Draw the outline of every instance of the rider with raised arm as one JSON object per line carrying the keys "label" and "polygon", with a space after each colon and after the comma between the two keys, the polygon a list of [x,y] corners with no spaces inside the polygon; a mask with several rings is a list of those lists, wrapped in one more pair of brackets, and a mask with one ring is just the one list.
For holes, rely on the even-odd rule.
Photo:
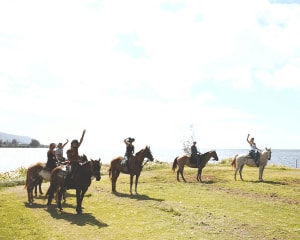
{"label": "rider with raised arm", "polygon": [[66,153],[67,155],[68,161],[70,162],[71,168],[71,179],[73,179],[75,172],[78,166],[80,161],[79,158],[78,148],[79,148],[83,141],[83,140],[86,130],[83,130],[83,132],[80,140],[78,143],[78,140],[72,140],[70,149],[68,149]]}
{"label": "rider with raised arm", "polygon": [[56,156],[58,160],[60,163],[64,163],[66,159],[64,158],[63,153],[63,149],[69,141],[67,138],[66,141],[64,144],[60,143],[59,142],[55,151]]}
{"label": "rider with raised arm", "polygon": [[129,162],[131,158],[134,154],[135,148],[134,150],[134,145],[132,143],[136,140],[133,138],[129,137],[125,139],[124,138],[124,142],[126,146],[126,151],[124,157],[124,161],[123,165],[125,165],[129,170]]}
{"label": "rider with raised arm", "polygon": [[258,168],[259,164],[259,160],[258,162],[259,155],[259,151],[261,151],[261,150],[257,148],[255,141],[254,143],[254,139],[253,137],[249,140],[250,133],[249,135],[248,133],[247,137],[247,141],[249,144],[251,148],[251,150],[249,152],[250,155],[254,160]]}

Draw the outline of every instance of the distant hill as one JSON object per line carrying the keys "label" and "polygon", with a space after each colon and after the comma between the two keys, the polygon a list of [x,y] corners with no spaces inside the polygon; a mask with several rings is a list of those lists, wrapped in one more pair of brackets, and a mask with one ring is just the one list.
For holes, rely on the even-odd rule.
{"label": "distant hill", "polygon": [[9,134],[1,132],[0,133],[0,140],[4,141],[2,142],[8,141],[10,142],[14,139],[16,139],[18,143],[25,144],[30,144],[32,139],[34,139],[30,137],[17,135]]}

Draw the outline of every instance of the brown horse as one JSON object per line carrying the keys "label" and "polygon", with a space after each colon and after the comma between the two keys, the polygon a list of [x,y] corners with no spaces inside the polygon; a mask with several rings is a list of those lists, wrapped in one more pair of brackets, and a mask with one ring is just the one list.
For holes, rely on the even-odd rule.
{"label": "brown horse", "polygon": [[[41,187],[43,180],[50,181],[50,177],[51,175],[50,171],[49,171],[45,169],[46,163],[38,162],[28,167],[26,176],[25,185],[24,189],[25,187],[27,190],[28,200],[29,204],[34,202],[33,195],[33,189],[35,193],[35,196],[37,196],[37,191],[39,188],[39,192],[42,196],[43,192]],[[65,193],[63,196],[65,201]]]}
{"label": "brown horse", "polygon": [[[35,195],[37,195],[37,186],[40,186],[40,185],[43,180],[43,179],[39,174],[44,168],[46,164],[41,162],[36,163],[28,167],[26,175],[25,186],[24,188],[27,188],[28,202],[31,203],[34,201],[33,196],[33,191],[35,188]],[[40,192],[42,195],[41,187],[40,188]],[[50,180],[50,177],[49,179],[46,180]]]}
{"label": "brown horse", "polygon": [[[190,162],[190,157],[186,155],[183,155],[183,156],[175,158],[173,163],[172,170],[174,172],[178,165],[177,176],[177,180],[180,181],[179,176],[179,172],[184,182],[186,182],[186,181],[183,175],[184,166],[186,165],[191,168],[197,168],[196,163],[195,164]],[[218,161],[218,157],[216,151],[214,150],[201,154],[201,156],[198,171],[197,177],[197,181],[203,182],[202,181],[201,176],[203,168],[205,167],[208,161],[212,158],[214,159],[212,160]]]}
{"label": "brown horse", "polygon": [[101,177],[100,174],[101,164],[101,160],[92,160],[88,161],[87,157],[84,155],[79,157],[81,163],[75,171],[73,179],[70,178],[70,173],[67,177],[67,173],[60,168],[62,167],[57,167],[51,171],[51,176],[50,185],[44,198],[48,198],[47,206],[50,206],[55,193],[58,192],[57,201],[57,205],[60,211],[62,210],[61,200],[64,192],[68,189],[76,189],[76,195],[77,201],[76,212],[80,215],[82,212],[82,202],[85,194],[89,187],[91,183],[92,178],[95,177],[96,181],[100,181]]}
{"label": "brown horse", "polygon": [[132,196],[132,193],[133,177],[136,176],[135,181],[135,192],[137,195],[137,189],[138,181],[139,177],[144,165],[148,162],[146,161],[144,164],[144,159],[146,158],[151,161],[155,160],[154,159],[151,152],[150,147],[147,146],[143,149],[142,149],[138,152],[136,154],[129,162],[129,169],[130,170],[126,171],[125,166],[122,165],[121,162],[124,158],[125,157],[120,156],[111,160],[110,168],[109,169],[109,176],[111,180],[112,184],[112,192],[116,192],[116,185],[117,179],[119,176],[120,172],[127,174],[130,174],[130,193]]}

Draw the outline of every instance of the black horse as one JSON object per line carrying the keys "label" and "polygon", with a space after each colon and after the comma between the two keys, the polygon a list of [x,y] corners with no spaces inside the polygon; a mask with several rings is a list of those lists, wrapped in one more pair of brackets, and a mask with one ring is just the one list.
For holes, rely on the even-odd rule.
{"label": "black horse", "polygon": [[96,177],[96,181],[100,181],[101,177],[100,175],[101,163],[100,159],[98,160],[94,160],[88,161],[86,156],[84,155],[79,157],[81,162],[82,162],[75,172],[72,180],[69,175],[66,177],[65,171],[64,173],[60,167],[55,168],[52,172],[51,175],[50,185],[45,197],[46,198],[48,197],[47,205],[50,206],[55,193],[58,193],[57,201],[57,205],[60,211],[62,210],[61,200],[64,193],[66,189],[76,189],[76,195],[77,201],[76,212],[81,215],[82,211],[82,202],[85,194],[89,187],[91,183],[92,177]]}

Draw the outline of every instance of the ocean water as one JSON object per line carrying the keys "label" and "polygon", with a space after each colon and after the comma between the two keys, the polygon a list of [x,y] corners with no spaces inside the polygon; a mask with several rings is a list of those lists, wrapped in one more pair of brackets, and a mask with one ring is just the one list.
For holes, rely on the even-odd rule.
{"label": "ocean water", "polygon": [[[48,149],[46,148],[0,148],[0,173],[12,171],[20,167],[26,167],[37,162],[46,162],[46,158]],[[272,154],[271,159],[268,164],[272,164],[285,166],[293,168],[300,168],[300,149],[296,150],[272,149]],[[231,158],[237,153],[246,153],[249,151],[246,149],[216,149],[220,162],[223,159]],[[152,149],[153,154],[155,159],[165,162],[172,162],[176,156],[176,151],[166,151],[156,152]],[[112,158],[110,157],[115,155],[115,153],[107,153],[108,157],[103,156],[102,161],[104,163],[109,163]],[[218,162],[212,161],[210,163],[216,163]],[[89,157],[89,154],[86,155]]]}

